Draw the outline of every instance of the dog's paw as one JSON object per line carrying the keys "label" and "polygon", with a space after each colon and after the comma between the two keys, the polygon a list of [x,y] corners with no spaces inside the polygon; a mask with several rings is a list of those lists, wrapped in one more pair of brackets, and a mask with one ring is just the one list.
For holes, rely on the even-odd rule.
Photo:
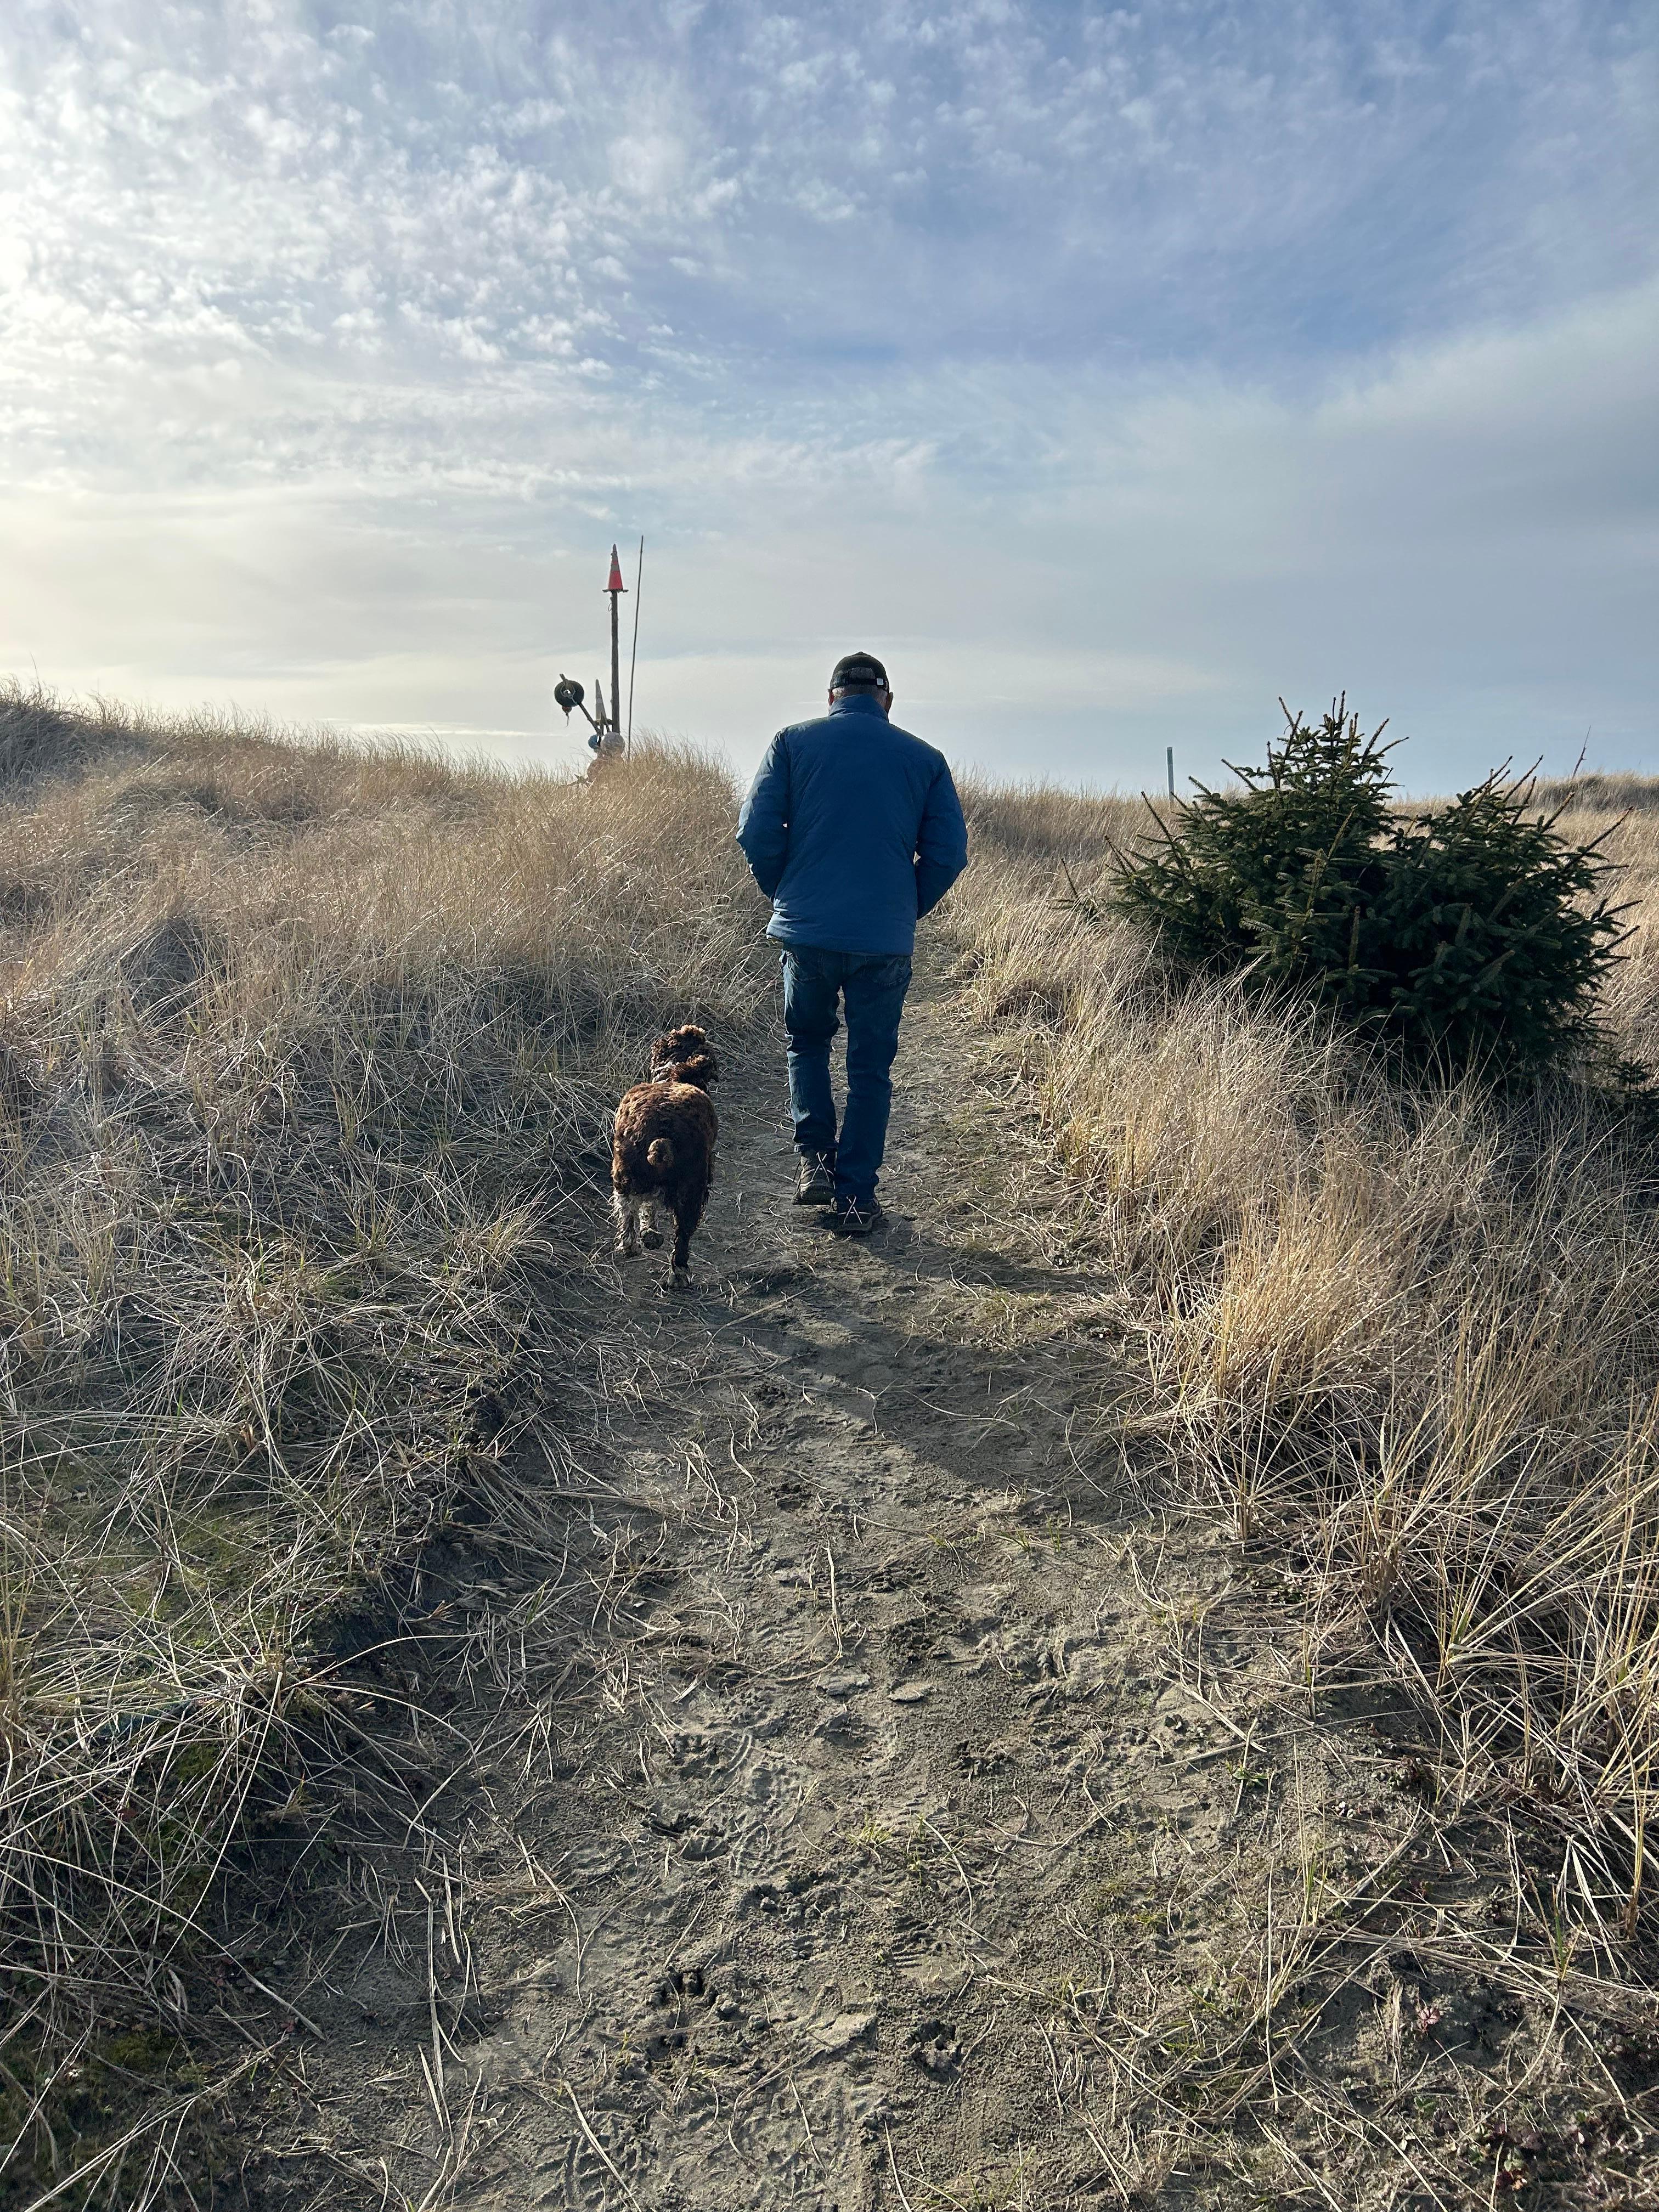
{"label": "dog's paw", "polygon": [[676,1291],[690,1290],[693,1287],[693,1278],[689,1268],[671,1268],[663,1281],[664,1291]]}
{"label": "dog's paw", "polygon": [[613,1256],[619,1261],[630,1259],[641,1255],[641,1247],[638,1244],[622,1242],[616,1244],[613,1249]]}
{"label": "dog's paw", "polygon": [[643,1248],[648,1249],[656,1249],[662,1246],[664,1240],[662,1233],[655,1229],[649,1229],[643,1232],[641,1240]]}

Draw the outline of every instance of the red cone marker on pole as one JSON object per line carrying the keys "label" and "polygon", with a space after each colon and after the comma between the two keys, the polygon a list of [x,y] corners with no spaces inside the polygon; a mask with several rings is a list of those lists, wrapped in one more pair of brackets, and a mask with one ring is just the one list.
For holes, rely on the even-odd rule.
{"label": "red cone marker on pole", "polygon": [[612,689],[611,697],[610,727],[613,737],[619,737],[618,704],[620,697],[619,632],[618,628],[618,595],[627,591],[622,577],[617,548],[613,543],[609,578],[605,590],[610,596]]}

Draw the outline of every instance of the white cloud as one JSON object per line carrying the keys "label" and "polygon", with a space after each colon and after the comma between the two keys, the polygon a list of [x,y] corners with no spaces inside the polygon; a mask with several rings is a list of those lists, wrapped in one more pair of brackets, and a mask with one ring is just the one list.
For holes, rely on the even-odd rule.
{"label": "white cloud", "polygon": [[183,699],[220,692],[343,720],[539,726],[549,654],[598,630],[587,565],[636,527],[653,541],[646,642],[653,713],[744,749],[817,695],[819,664],[857,637],[908,655],[905,696],[981,757],[1130,778],[1173,734],[1196,764],[1259,731],[1276,690],[1352,687],[1485,756],[1573,741],[1590,718],[1626,758],[1651,744],[1650,588],[1659,484],[1652,430],[1659,33],[1636,11],[1578,0],[1453,1],[1433,21],[1405,0],[1305,10],[1062,11],[1027,4],[660,8],[554,33],[527,0],[451,12],[372,4],[327,31],[295,0],[250,8],[83,0],[77,16],[27,6],[0,29],[0,113],[9,149],[0,216],[0,420],[10,464],[0,654],[62,680]]}

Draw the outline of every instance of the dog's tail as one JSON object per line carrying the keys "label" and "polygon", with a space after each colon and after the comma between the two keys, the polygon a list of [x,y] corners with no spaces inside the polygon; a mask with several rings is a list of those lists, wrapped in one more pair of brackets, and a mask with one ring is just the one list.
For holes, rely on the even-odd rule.
{"label": "dog's tail", "polygon": [[673,1146],[667,1138],[659,1137],[651,1141],[646,1150],[646,1160],[651,1169],[659,1174],[665,1173],[673,1166],[675,1156]]}

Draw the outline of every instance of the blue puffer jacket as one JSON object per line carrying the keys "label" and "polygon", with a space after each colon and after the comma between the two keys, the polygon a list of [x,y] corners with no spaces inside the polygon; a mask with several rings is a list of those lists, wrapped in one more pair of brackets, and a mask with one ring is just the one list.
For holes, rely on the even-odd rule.
{"label": "blue puffer jacket", "polygon": [[822,719],[786,728],[771,741],[740,814],[738,836],[759,886],[775,902],[768,935],[784,943],[848,953],[890,956],[912,952],[916,921],[936,906],[966,865],[967,837],[962,810],[948,764],[936,750],[891,724],[874,696],[854,693],[837,701]]}

